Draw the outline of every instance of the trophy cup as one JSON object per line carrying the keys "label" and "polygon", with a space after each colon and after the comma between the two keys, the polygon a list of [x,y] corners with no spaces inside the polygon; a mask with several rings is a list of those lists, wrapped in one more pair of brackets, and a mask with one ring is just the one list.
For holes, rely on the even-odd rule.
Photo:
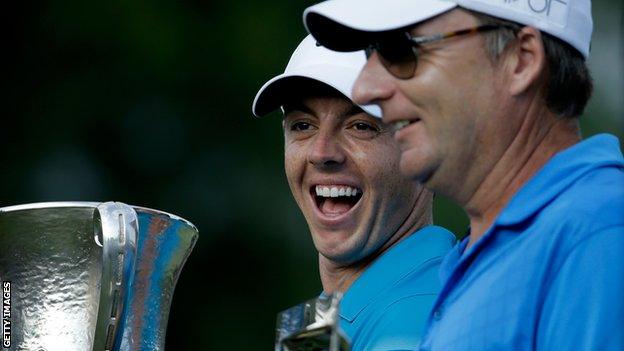
{"label": "trophy cup", "polygon": [[72,350],[163,350],[169,310],[175,285],[181,270],[197,239],[197,229],[189,222],[176,216],[159,211],[118,203],[61,202],[32,204],[0,208],[0,277],[2,293],[2,335],[0,349],[37,351]]}
{"label": "trophy cup", "polygon": [[334,294],[324,294],[319,297],[297,305],[279,313],[277,319],[275,351],[350,351],[349,341],[339,327],[339,303],[342,296],[339,292]]}

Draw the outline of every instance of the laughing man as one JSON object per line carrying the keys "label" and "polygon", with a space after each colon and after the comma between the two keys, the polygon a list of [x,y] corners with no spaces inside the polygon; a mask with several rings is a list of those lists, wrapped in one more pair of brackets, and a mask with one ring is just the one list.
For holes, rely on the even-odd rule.
{"label": "laughing man", "polygon": [[438,270],[441,259],[454,244],[454,236],[443,228],[432,226],[432,193],[401,175],[399,171],[400,152],[388,125],[381,121],[379,108],[374,105],[356,106],[349,97],[352,86],[365,61],[364,53],[336,53],[318,46],[311,37],[307,37],[294,52],[284,73],[268,81],[259,91],[253,105],[253,113],[259,117],[281,107],[284,115],[285,167],[290,189],[308,224],[314,244],[319,254],[319,270],[324,293],[344,292],[340,307],[340,326],[351,340],[353,350],[411,350],[417,348],[426,318],[440,288]]}

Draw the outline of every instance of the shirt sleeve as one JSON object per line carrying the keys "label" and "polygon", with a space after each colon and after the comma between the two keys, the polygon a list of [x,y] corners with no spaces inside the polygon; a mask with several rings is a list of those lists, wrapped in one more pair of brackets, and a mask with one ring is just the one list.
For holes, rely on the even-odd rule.
{"label": "shirt sleeve", "polygon": [[423,330],[429,311],[437,296],[436,294],[423,294],[405,297],[395,302],[386,308],[376,319],[375,323],[371,323],[366,332],[365,337],[359,338],[352,348],[355,351],[361,350],[372,351],[380,350],[385,351],[399,351],[418,350]]}
{"label": "shirt sleeve", "polygon": [[538,350],[590,350],[619,351],[624,350],[624,227],[616,226],[595,233],[577,244],[563,263],[550,286],[545,299],[538,327],[536,344]]}

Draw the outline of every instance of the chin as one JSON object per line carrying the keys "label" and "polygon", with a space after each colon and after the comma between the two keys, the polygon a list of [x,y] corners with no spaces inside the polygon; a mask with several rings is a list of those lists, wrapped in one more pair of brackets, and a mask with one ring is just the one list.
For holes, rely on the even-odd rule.
{"label": "chin", "polygon": [[421,158],[412,158],[402,155],[400,163],[400,171],[402,175],[411,180],[419,182],[426,185],[429,180],[434,172],[435,168],[432,161]]}
{"label": "chin", "polygon": [[404,163],[402,160],[400,167],[400,171],[402,175],[411,180],[422,182],[422,179],[427,178],[424,170],[411,163],[407,159]]}
{"label": "chin", "polygon": [[322,255],[328,260],[340,266],[347,266],[356,262],[360,259],[352,254],[354,253],[348,252],[324,252],[326,253],[320,252],[321,256]]}
{"label": "chin", "polygon": [[353,263],[359,259],[358,251],[352,247],[351,247],[345,242],[341,242],[339,243],[320,243],[316,247],[318,252],[323,256],[329,260],[335,263],[342,265],[347,265]]}

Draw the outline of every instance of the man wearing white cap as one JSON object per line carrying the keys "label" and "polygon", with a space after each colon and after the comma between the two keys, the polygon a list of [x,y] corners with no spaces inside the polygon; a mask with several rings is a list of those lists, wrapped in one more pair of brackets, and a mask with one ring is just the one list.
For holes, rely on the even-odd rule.
{"label": "man wearing white cap", "polygon": [[384,121],[393,124],[402,151],[400,165],[402,173],[462,205],[470,220],[469,235],[446,256],[440,268],[444,284],[429,318],[420,349],[429,350],[624,350],[624,162],[617,137],[604,134],[581,140],[578,120],[592,92],[591,78],[585,60],[589,53],[592,25],[590,0],[332,0],[308,8],[303,15],[306,26],[320,44],[338,51],[367,50],[368,62],[354,85],[353,98],[356,103],[376,103],[382,108]]}
{"label": "man wearing white cap", "polygon": [[253,113],[259,117],[281,107],[284,113],[285,163],[286,174],[292,193],[308,224],[314,244],[319,253],[319,269],[324,293],[345,292],[340,305],[340,326],[351,340],[353,350],[412,350],[417,348],[428,313],[440,287],[438,272],[441,259],[454,244],[454,236],[443,228],[432,226],[432,194],[417,183],[402,176],[399,171],[399,146],[393,139],[387,125],[381,121],[379,108],[374,105],[354,105],[349,98],[354,81],[366,61],[363,53],[337,53],[318,46],[313,38],[307,37],[294,52],[284,73],[268,81],[259,91],[253,105]]}

